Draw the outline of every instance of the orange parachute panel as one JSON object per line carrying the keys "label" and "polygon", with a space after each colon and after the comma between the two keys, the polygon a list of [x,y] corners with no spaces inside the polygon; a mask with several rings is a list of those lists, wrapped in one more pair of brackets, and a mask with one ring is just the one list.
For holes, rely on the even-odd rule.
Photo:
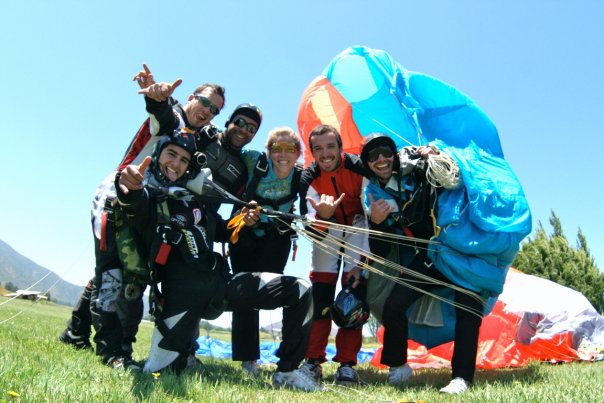
{"label": "orange parachute panel", "polygon": [[[353,120],[351,106],[329,81],[325,76],[319,76],[312,82],[303,93],[298,113],[298,128],[301,136],[305,144],[308,145],[308,139],[311,131],[318,125],[329,125],[335,127],[340,133],[342,138],[344,151],[356,154],[360,152],[362,137]],[[307,166],[313,161],[311,150],[307,147],[304,152],[304,165]]]}

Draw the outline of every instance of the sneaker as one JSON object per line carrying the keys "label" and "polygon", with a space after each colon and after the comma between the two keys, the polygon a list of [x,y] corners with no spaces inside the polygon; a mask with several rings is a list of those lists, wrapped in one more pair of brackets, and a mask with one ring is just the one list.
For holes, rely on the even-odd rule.
{"label": "sneaker", "polygon": [[412,375],[413,371],[411,367],[407,364],[396,367],[390,367],[388,377],[388,382],[390,385],[397,386],[405,384],[409,380]]}
{"label": "sneaker", "polygon": [[301,368],[304,368],[313,374],[313,376],[316,382],[320,382],[321,381],[323,376],[322,373],[322,369],[321,364],[317,361],[311,359],[308,359],[302,364]]}
{"label": "sneaker", "polygon": [[69,330],[65,329],[59,337],[60,342],[71,345],[75,348],[79,350],[93,350],[93,348],[88,337],[86,336],[78,336],[74,334]]}
{"label": "sneaker", "polygon": [[440,389],[440,393],[453,394],[460,394],[464,392],[468,389],[469,383],[461,377],[457,377],[452,380],[447,386]]}
{"label": "sneaker", "polygon": [[252,360],[254,361],[242,361],[241,365],[242,367],[243,372],[246,373],[251,376],[255,377],[259,376],[259,371],[258,366],[256,360]]}
{"label": "sneaker", "polygon": [[282,387],[286,387],[303,390],[309,392],[317,391],[322,389],[319,382],[315,379],[315,373],[311,371],[308,367],[304,365],[294,371],[284,372],[278,371],[274,373],[272,380],[273,386],[277,388]]}
{"label": "sneaker", "polygon": [[337,385],[352,386],[361,384],[361,382],[357,372],[352,365],[348,364],[342,364],[338,369],[334,377],[335,382]]}
{"label": "sneaker", "polygon": [[114,369],[121,369],[133,371],[137,372],[141,371],[141,367],[135,364],[134,360],[129,356],[111,356],[106,362],[106,364]]}

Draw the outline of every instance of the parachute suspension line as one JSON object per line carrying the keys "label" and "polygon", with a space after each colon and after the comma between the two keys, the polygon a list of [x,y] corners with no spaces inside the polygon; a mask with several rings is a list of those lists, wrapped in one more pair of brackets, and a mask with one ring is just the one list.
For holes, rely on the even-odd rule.
{"label": "parachute suspension line", "polygon": [[[38,283],[42,282],[45,278],[54,273],[49,271],[47,274],[33,284],[26,288],[25,290],[29,290],[33,287],[37,285]],[[1,303],[0,302],[0,306],[1,306],[17,298],[19,296],[15,296]],[[60,278],[48,289],[49,290],[60,280]]]}
{"label": "parachute suspension line", "polygon": [[[380,121],[374,118],[372,114],[367,113],[356,105],[351,104],[352,109],[356,112],[363,115],[367,119],[372,121],[384,129],[385,131],[398,139],[402,140],[405,143],[410,146],[414,146],[414,144],[399,133],[395,131],[391,128]],[[418,133],[418,139],[422,138],[421,137],[420,133]]]}
{"label": "parachute suspension line", "polygon": [[443,187],[446,189],[453,189],[458,188],[461,184],[461,176],[458,164],[448,155],[442,152],[438,154],[429,154],[427,162],[428,165],[426,173],[427,181],[434,187]]}
{"label": "parachute suspension line", "polygon": [[[367,234],[371,238],[394,244],[410,245],[418,249],[428,250],[430,245],[437,246],[432,249],[435,253],[439,253],[454,256],[462,256],[463,253],[454,251],[449,248],[442,250],[439,246],[443,244],[438,241],[419,238],[403,235],[388,233],[376,230],[345,225],[327,221],[316,220],[309,222],[307,220],[306,224],[312,226],[318,231],[315,226],[319,225],[323,227],[328,227],[343,231],[352,234]],[[441,228],[435,226],[435,230]],[[433,226],[437,223],[433,222]],[[433,221],[436,219],[433,216]],[[426,246],[419,246],[423,244]]]}
{"label": "parachute suspension line", "polygon": [[[419,288],[413,284],[420,282],[441,287],[446,287],[466,294],[477,300],[484,306],[485,302],[478,294],[474,292],[449,283],[444,282],[422,274],[403,266],[380,257],[368,251],[345,242],[331,235],[326,231],[314,228],[314,232],[301,228],[292,224],[291,227],[296,231],[301,234],[315,245],[327,253],[339,256],[353,262],[359,267],[407,287],[464,310],[472,314],[482,317],[482,313],[430,292]],[[418,279],[406,281],[398,277],[387,274],[359,259],[354,258],[346,253],[342,252],[342,248],[344,248],[374,261],[375,262],[399,272],[404,272],[409,275]]]}

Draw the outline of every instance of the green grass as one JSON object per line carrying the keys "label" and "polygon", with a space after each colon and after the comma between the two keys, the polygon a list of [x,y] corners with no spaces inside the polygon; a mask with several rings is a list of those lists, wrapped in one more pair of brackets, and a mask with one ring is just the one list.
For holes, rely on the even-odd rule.
{"label": "green grass", "polygon": [[[360,376],[370,384],[361,388],[342,388],[331,384],[336,365],[326,364],[324,370],[328,391],[310,394],[298,391],[273,389],[270,385],[271,368],[263,368],[261,379],[251,379],[243,375],[238,365],[230,361],[202,358],[206,368],[202,373],[186,372],[179,376],[164,373],[156,380],[150,375],[113,370],[103,365],[92,352],[77,351],[59,342],[57,338],[70,314],[69,308],[49,303],[14,300],[0,306],[0,401],[39,402],[114,402],[145,401],[154,402],[223,401],[252,402],[371,401],[401,401],[538,402],[604,402],[604,362],[555,365],[534,363],[526,368],[488,371],[478,371],[474,385],[465,395],[454,397],[440,395],[437,390],[449,381],[450,370],[418,370],[406,388],[397,389],[386,385],[386,371],[377,370],[367,364],[359,365]],[[143,323],[135,349],[135,360],[142,362],[148,353],[152,328],[151,323]],[[211,336],[217,336],[224,340],[227,335],[213,331]],[[18,393],[19,397],[11,397],[10,392]],[[7,300],[0,297],[0,304]]]}

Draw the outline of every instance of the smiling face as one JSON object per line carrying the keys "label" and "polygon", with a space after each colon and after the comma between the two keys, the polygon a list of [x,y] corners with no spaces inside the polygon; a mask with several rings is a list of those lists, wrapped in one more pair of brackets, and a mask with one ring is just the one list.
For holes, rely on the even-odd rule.
{"label": "smiling face", "polygon": [[[199,98],[192,94],[189,97],[188,102],[184,105],[183,109],[185,112],[187,120],[192,128],[200,128],[210,123],[215,116],[211,110],[213,109],[211,105],[205,106]],[[224,104],[224,99],[211,88],[205,88],[196,95],[207,98],[214,106],[221,110]]]}
{"label": "smiling face", "polygon": [[371,171],[375,174],[380,182],[384,184],[387,183],[391,176],[392,176],[394,160],[395,157],[391,151],[389,152],[390,156],[388,157],[383,154],[384,153],[379,153],[379,156],[373,161],[368,161],[367,165]]}
{"label": "smiling face", "polygon": [[341,149],[338,143],[336,134],[332,132],[325,132],[327,133],[312,136],[312,145],[311,152],[317,164],[322,171],[331,172],[339,167],[341,160]]}
{"label": "smiling face", "polygon": [[182,147],[172,144],[168,144],[161,152],[158,163],[160,171],[169,182],[174,182],[181,178],[186,172],[189,166],[191,154]]}
{"label": "smiling face", "polygon": [[[252,141],[258,128],[257,123],[252,119],[246,116],[238,114],[232,118],[230,123],[228,125],[225,135],[230,147],[236,150],[239,150]],[[240,127],[234,123],[239,121],[242,120],[246,123],[241,127]],[[253,134],[248,130],[248,125],[252,125],[255,129]]]}
{"label": "smiling face", "polygon": [[272,162],[274,171],[276,176],[281,179],[286,178],[291,172],[295,165],[295,164],[301,153],[299,146],[289,134],[285,133],[281,133],[274,137],[268,147],[268,152]]}

